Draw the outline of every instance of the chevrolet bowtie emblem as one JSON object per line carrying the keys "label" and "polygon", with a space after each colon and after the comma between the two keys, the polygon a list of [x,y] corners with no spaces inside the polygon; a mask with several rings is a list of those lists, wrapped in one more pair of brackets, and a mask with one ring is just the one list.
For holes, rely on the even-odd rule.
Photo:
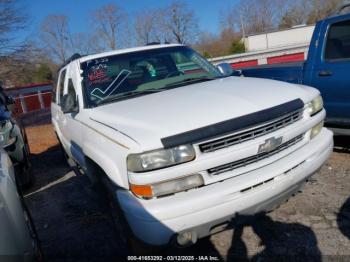
{"label": "chevrolet bowtie emblem", "polygon": [[282,142],[283,137],[281,137],[277,138],[273,137],[266,140],[265,139],[265,143],[261,144],[259,147],[258,153],[268,153],[274,150],[283,143]]}

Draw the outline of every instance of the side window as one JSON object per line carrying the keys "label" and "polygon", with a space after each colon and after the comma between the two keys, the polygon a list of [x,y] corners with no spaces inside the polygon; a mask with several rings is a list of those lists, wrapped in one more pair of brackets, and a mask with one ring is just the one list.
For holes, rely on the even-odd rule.
{"label": "side window", "polygon": [[57,102],[57,77],[55,77],[55,78],[52,85],[52,102],[55,103]]}
{"label": "side window", "polygon": [[59,102],[58,100],[59,104],[62,99],[64,94],[63,95],[64,89],[65,79],[66,73],[66,69],[62,71],[59,78],[59,86],[58,84],[59,92]]}
{"label": "side window", "polygon": [[326,44],[325,59],[328,60],[337,60],[350,59],[350,20],[346,21],[344,21],[332,24],[329,30]]}

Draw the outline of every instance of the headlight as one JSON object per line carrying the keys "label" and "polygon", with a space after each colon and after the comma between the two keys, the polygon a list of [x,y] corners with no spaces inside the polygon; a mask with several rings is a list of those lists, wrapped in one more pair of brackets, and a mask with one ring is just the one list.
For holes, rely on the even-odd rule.
{"label": "headlight", "polygon": [[190,175],[185,177],[180,178],[159,183],[151,185],[135,185],[131,184],[130,187],[131,191],[137,196],[145,198],[149,198],[161,196],[173,194],[179,192],[184,191],[202,186],[204,183],[202,176],[199,174]]}
{"label": "headlight", "polygon": [[324,121],[321,121],[321,122],[312,128],[310,134],[310,139],[312,139],[320,133],[324,125]]}
{"label": "headlight", "polygon": [[141,172],[153,170],[171,166],[190,161],[195,158],[195,153],[194,149],[192,145],[183,145],[168,149],[161,149],[147,152],[139,154],[130,154],[127,159],[127,166],[129,171],[134,172]]}
{"label": "headlight", "polygon": [[322,95],[319,95],[308,104],[308,111],[310,115],[311,116],[315,115],[323,109],[323,100],[321,96]]}

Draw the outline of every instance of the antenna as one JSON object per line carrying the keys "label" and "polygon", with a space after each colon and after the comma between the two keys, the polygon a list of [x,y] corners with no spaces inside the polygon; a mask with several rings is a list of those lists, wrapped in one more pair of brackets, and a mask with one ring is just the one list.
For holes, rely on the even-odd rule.
{"label": "antenna", "polygon": [[151,43],[147,43],[146,46],[158,45],[161,43],[159,42],[149,42]]}

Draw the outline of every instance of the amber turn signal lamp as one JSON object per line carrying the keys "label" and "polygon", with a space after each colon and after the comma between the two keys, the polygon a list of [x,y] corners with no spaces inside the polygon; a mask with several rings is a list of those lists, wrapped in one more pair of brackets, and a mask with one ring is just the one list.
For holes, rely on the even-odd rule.
{"label": "amber turn signal lamp", "polygon": [[130,188],[132,192],[136,195],[140,197],[151,198],[153,197],[153,194],[152,189],[150,185],[136,185],[130,184]]}

